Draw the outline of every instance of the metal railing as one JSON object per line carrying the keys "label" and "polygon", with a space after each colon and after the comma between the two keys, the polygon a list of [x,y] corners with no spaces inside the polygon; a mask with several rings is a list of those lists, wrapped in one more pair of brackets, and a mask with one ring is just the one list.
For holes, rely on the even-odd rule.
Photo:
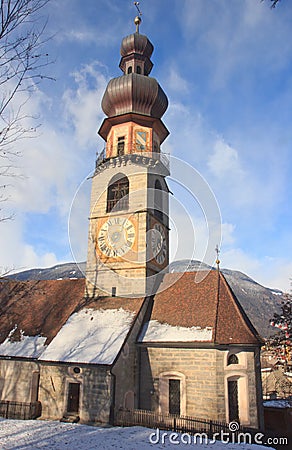
{"label": "metal railing", "polygon": [[105,162],[111,159],[111,158],[128,157],[131,155],[142,156],[147,158],[156,160],[160,161],[162,165],[166,167],[168,171],[170,168],[170,160],[169,155],[168,153],[160,152],[152,152],[146,149],[147,150],[138,150],[135,146],[130,149],[129,153],[125,153],[124,155],[117,155],[110,157],[106,157],[106,151],[105,147],[99,154],[97,154],[95,167],[97,168]]}
{"label": "metal railing", "polygon": [[35,419],[41,415],[41,405],[40,401],[28,403],[24,402],[8,401],[0,401],[0,417],[8,419],[21,419],[19,420],[28,419]]}
{"label": "metal railing", "polygon": [[[229,425],[225,422],[192,417],[158,413],[146,410],[132,410],[120,409],[116,414],[114,425],[121,426],[142,426],[155,429],[158,428],[162,430],[170,430],[176,432],[195,434],[196,433],[203,433],[210,438],[221,435],[221,433],[230,433],[231,431]],[[234,432],[236,436],[239,433],[249,433],[253,435],[259,431],[257,429],[239,426]]]}

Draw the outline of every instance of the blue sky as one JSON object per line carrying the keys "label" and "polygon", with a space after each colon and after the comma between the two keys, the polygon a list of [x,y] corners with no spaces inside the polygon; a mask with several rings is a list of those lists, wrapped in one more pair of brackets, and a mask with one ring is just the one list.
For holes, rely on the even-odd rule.
{"label": "blue sky", "polygon": [[[162,119],[171,133],[161,149],[186,162],[196,169],[216,196],[222,219],[221,266],[243,271],[262,284],[288,290],[292,273],[291,205],[292,143],[292,4],[287,0],[282,1],[272,10],[268,1],[250,0],[141,0],[142,20],[140,32],[147,35],[154,45],[152,77],[156,77],[169,98],[169,108]],[[15,213],[15,220],[1,224],[0,245],[0,265],[3,270],[10,268],[21,269],[50,266],[60,262],[86,259],[90,181],[85,181],[94,168],[95,153],[103,149],[103,140],[96,135],[104,116],[99,104],[109,78],[119,76],[120,45],[122,38],[134,31],[135,8],[131,0],[51,0],[43,14],[49,17],[46,33],[53,36],[46,46],[54,63],[47,68],[47,73],[55,78],[53,82],[43,81],[27,105],[28,112],[38,116],[42,126],[38,137],[18,143],[24,156],[16,162],[23,177],[12,180],[8,207]],[[204,247],[207,238],[203,212],[189,205],[188,195],[169,180],[174,194],[171,212],[174,221],[184,228],[184,211],[175,204],[183,204],[194,225],[196,246],[190,245],[188,239],[179,237],[178,251],[172,248],[173,258],[204,258]]]}

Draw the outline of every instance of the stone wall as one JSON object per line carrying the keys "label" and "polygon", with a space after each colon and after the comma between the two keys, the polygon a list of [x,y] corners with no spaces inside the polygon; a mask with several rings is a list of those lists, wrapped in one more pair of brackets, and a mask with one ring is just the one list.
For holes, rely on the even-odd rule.
{"label": "stone wall", "polygon": [[[67,413],[68,391],[69,383],[76,383],[80,384],[80,393],[79,410],[78,415],[82,423],[109,423],[111,410],[112,398],[112,378],[108,368],[99,366],[72,365],[53,363],[10,360],[0,360],[0,386],[1,400],[5,400],[23,402],[29,402],[39,400],[42,406],[42,412],[41,419],[59,420]],[[74,369],[80,373],[75,373]],[[35,377],[37,373],[40,377]]]}
{"label": "stone wall", "polygon": [[142,324],[143,318],[152,300],[152,297],[146,297],[134,324],[111,371],[115,376],[115,408],[116,412],[120,408],[127,408],[129,409],[138,408],[139,398],[138,399],[139,385],[139,355],[137,350],[136,340]]}
{"label": "stone wall", "polygon": [[187,415],[195,417],[228,422],[228,379],[238,379],[239,397],[240,421],[242,425],[258,426],[257,392],[254,356],[254,352],[235,349],[240,355],[240,365],[227,366],[228,349],[210,349],[141,347],[141,386],[139,408],[160,412],[168,412],[168,378],[181,379],[181,415]]}

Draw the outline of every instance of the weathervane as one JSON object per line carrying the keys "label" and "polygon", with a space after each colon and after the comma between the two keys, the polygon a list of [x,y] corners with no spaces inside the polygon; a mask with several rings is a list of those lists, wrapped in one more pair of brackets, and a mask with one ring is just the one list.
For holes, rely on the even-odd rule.
{"label": "weathervane", "polygon": [[139,5],[140,3],[136,1],[135,0],[134,4],[138,12],[138,16],[136,16],[134,22],[136,26],[136,32],[139,33],[139,26],[142,20],[141,18],[142,14],[141,9],[140,11]]}

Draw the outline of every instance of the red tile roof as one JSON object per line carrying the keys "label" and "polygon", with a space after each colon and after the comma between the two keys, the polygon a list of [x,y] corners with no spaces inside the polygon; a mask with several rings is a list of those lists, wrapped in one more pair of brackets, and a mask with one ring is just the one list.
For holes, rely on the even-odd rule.
{"label": "red tile roof", "polygon": [[34,336],[39,335],[47,337],[46,345],[50,342],[70,316],[77,306],[81,304],[85,287],[85,279],[65,279],[63,280],[52,280],[30,281],[21,282],[17,281],[0,281],[0,344],[6,339],[10,331],[17,325],[18,333],[21,329],[26,336]]}
{"label": "red tile roof", "polygon": [[[159,292],[154,297],[154,304],[150,319],[168,325],[188,328],[195,327],[212,327],[212,339],[209,343],[220,344],[254,344],[258,345],[260,341],[255,331],[245,315],[222,274],[218,275],[216,271],[206,272],[191,272],[165,275]],[[102,297],[93,300],[84,298],[85,284],[85,279],[65,279],[63,280],[52,280],[30,281],[23,282],[6,280],[0,281],[0,344],[4,342],[11,331],[15,328],[15,335],[11,337],[18,341],[20,331],[27,336],[43,336],[47,338],[46,345],[50,343],[74,311],[84,308],[103,309],[117,309],[121,308],[138,314],[144,298],[136,298]],[[218,299],[218,284],[219,286],[219,302]]]}
{"label": "red tile roof", "polygon": [[[218,271],[212,271],[208,272],[200,271],[198,272],[175,273],[165,275],[163,282],[160,287],[160,292],[154,296],[154,304],[150,320],[155,320],[162,324],[167,324],[177,327],[199,327],[203,328],[212,327],[212,339],[210,342],[218,344],[259,344],[260,340],[256,331],[250,323],[221,272],[218,279]],[[218,299],[218,285],[219,287],[219,302]]]}

